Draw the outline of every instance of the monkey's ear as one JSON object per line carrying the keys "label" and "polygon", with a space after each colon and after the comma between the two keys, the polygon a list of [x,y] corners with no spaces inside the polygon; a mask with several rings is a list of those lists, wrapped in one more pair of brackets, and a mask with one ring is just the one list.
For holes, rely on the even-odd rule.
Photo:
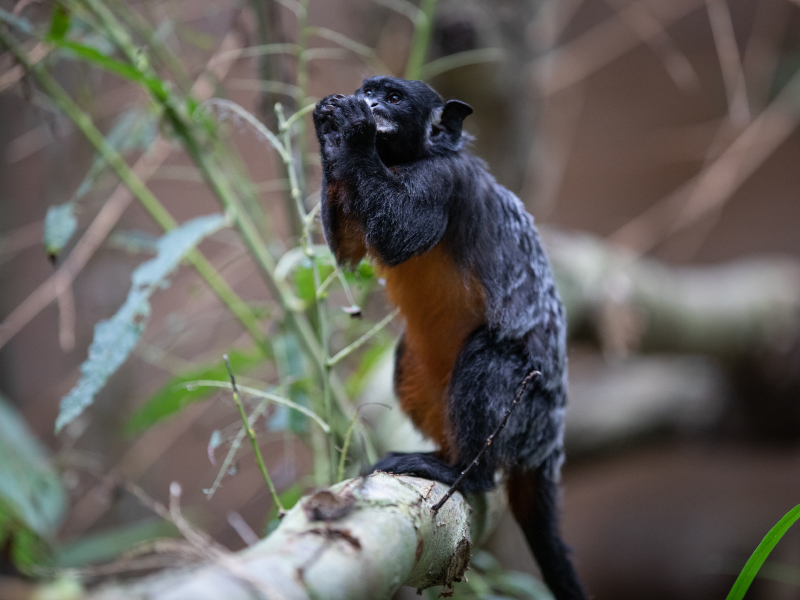
{"label": "monkey's ear", "polygon": [[458,100],[448,100],[442,109],[438,124],[438,128],[442,130],[448,146],[453,150],[459,149],[462,145],[462,124],[464,119],[468,116],[473,113],[472,107],[466,103]]}

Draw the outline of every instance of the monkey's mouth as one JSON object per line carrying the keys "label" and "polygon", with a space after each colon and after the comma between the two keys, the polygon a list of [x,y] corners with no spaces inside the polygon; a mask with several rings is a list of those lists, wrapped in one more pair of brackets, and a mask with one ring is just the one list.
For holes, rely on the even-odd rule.
{"label": "monkey's mouth", "polygon": [[380,133],[394,133],[397,129],[397,124],[389,120],[378,114],[373,111],[373,115],[377,126],[377,131]]}
{"label": "monkey's mouth", "polygon": [[379,133],[394,133],[398,128],[396,123],[388,118],[380,114],[380,107],[374,107],[370,106],[370,109],[373,115]]}

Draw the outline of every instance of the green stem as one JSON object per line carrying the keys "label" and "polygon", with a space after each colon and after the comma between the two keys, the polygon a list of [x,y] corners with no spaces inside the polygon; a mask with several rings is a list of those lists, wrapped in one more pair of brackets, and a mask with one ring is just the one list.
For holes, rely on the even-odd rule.
{"label": "green stem", "polygon": [[[297,66],[297,84],[298,92],[295,99],[296,103],[295,111],[302,110],[308,103],[308,90],[309,84],[308,61],[306,53],[310,32],[308,25],[308,16],[309,0],[300,0],[302,9],[298,15],[298,43]],[[297,144],[300,169],[303,176],[303,182],[307,181],[307,175],[305,161],[307,149],[305,122],[302,118],[297,121]],[[306,189],[301,189],[303,196],[305,196]]]}
{"label": "green stem", "polygon": [[[295,330],[317,366],[322,377],[324,377],[325,363],[310,324],[306,318],[290,308],[286,295],[274,278],[275,262],[255,225],[247,212],[242,209],[225,176],[213,161],[201,151],[200,146],[193,133],[175,109],[171,98],[159,98],[154,99],[161,105],[187,152],[202,174],[205,180],[227,211],[231,213],[247,247],[262,272],[265,282],[273,295],[280,303],[285,312],[290,325]],[[114,41],[134,64],[137,50],[132,44],[130,38],[109,10],[97,0],[86,0],[103,21],[112,35]]]}
{"label": "green stem", "polygon": [[[281,155],[289,178],[290,186],[290,195],[294,202],[295,208],[297,213],[294,217],[300,225],[298,233],[304,232],[303,226],[307,215],[303,202],[299,182],[299,178],[295,167],[295,163],[291,141],[291,133],[286,121],[282,106],[279,102],[275,107],[275,111],[278,119],[279,128],[282,132],[284,152]],[[305,244],[307,240],[301,239],[301,244]]]}
{"label": "green stem", "polygon": [[328,366],[333,366],[364,344],[381,330],[399,314],[399,309],[395,309],[374,326],[357,340],[350,344],[334,356],[327,361]]}
{"label": "green stem", "polygon": [[344,438],[344,440],[339,462],[336,482],[341,482],[344,478],[344,471],[347,454],[349,447],[350,441],[358,419],[358,408],[352,418]]}
{"label": "green stem", "polygon": [[174,76],[180,88],[185,94],[191,90],[193,84],[180,60],[172,51],[159,37],[149,22],[137,12],[131,9],[125,1],[119,0],[105,0],[119,12],[124,20],[147,41],[147,45],[152,49],[153,53],[170,71]]}
{"label": "green stem", "polygon": [[[306,315],[294,309],[290,301],[290,295],[274,277],[275,262],[251,217],[242,207],[227,178],[214,160],[201,150],[200,144],[181,113],[173,96],[168,92],[163,95],[154,94],[154,100],[161,105],[176,134],[182,141],[185,149],[203,175],[207,183],[234,221],[270,292],[283,308],[289,327],[295,331],[318,370],[321,380],[337,402],[338,413],[327,420],[338,432],[345,428],[336,426],[346,418],[348,399],[344,388],[328,367],[325,354]],[[85,0],[106,26],[114,42],[121,48],[132,64],[137,65],[138,49],[112,12],[99,0]],[[294,177],[291,188],[298,191],[302,200],[301,183],[294,168],[294,162],[290,148],[285,148],[282,157],[289,155],[290,177]],[[308,0],[302,0],[302,10],[299,18],[304,32],[306,25]],[[307,65],[301,69],[301,83],[307,87]],[[148,77],[157,77],[150,66],[146,66],[142,73]],[[298,140],[302,143],[304,137],[302,128],[298,127]],[[300,39],[306,43],[306,33],[302,33]],[[302,52],[305,48],[298,43],[298,51]],[[306,94],[303,87],[299,85],[304,99]],[[302,125],[304,120],[298,119],[298,125]]]}
{"label": "green stem", "polygon": [[420,79],[427,55],[432,29],[433,19],[436,6],[438,0],[422,0],[419,13],[414,24],[414,33],[411,50],[406,68],[405,79]]}
{"label": "green stem", "polygon": [[[305,237],[300,240],[306,254],[310,256],[313,262],[313,276],[315,295],[315,301],[319,331],[318,342],[321,349],[324,366],[322,373],[323,395],[322,407],[325,418],[329,423],[333,421],[332,393],[330,379],[329,353],[327,346],[330,334],[324,298],[320,298],[319,291],[322,285],[318,262],[313,255],[313,241],[310,227],[301,227]],[[293,152],[291,132],[280,104],[276,108],[280,129],[283,133],[283,139],[284,153],[287,172],[290,182],[291,192],[301,224],[306,225],[308,215],[303,204],[301,191],[298,182],[297,163]],[[332,480],[336,477],[335,464],[335,441],[333,435],[329,435],[326,461],[328,465],[328,477]]]}
{"label": "green stem", "polygon": [[[129,166],[124,159],[105,139],[100,131],[95,127],[91,117],[78,106],[49,73],[39,64],[34,65],[29,61],[25,52],[10,36],[0,33],[0,38],[10,49],[17,59],[35,78],[52,99],[75,124],[114,170],[119,178],[130,190],[154,219],[166,232],[178,226],[176,221]],[[187,253],[187,259],[196,269],[222,301],[238,319],[259,345],[265,345],[265,337],[258,326],[258,319],[202,254],[196,249]]]}
{"label": "green stem", "polygon": [[741,600],[746,593],[755,577],[770,553],[786,532],[800,517],[800,504],[789,511],[766,535],[746,563],[725,600]]}
{"label": "green stem", "polygon": [[278,510],[278,515],[281,519],[286,512],[281,502],[267,469],[255,435],[254,430],[250,423],[240,398],[228,356],[226,353],[223,357],[231,382],[233,399],[239,411],[242,422],[254,452],[257,463],[272,495],[274,503]]}

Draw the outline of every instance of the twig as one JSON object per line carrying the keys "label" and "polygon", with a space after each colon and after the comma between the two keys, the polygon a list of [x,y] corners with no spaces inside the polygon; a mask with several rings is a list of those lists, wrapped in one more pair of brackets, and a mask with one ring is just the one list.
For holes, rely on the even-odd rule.
{"label": "twig", "polygon": [[[210,500],[220,486],[223,478],[227,474],[233,460],[246,434],[246,430],[243,426],[237,433],[211,487],[203,490],[207,500]],[[248,423],[253,424],[266,410],[270,405],[267,400],[263,400],[258,405],[251,413],[248,419]]]}
{"label": "twig", "polygon": [[[531,62],[531,72],[534,80],[539,86],[539,95],[544,96],[551,95],[586,79],[592,74],[640,45],[643,41],[642,36],[633,31],[620,14],[616,14],[562,46]],[[645,38],[660,35],[660,31],[665,29],[700,6],[703,0],[675,0],[665,3],[660,8],[659,28],[645,33]]]}
{"label": "twig", "polygon": [[42,239],[43,223],[43,219],[17,228],[0,233],[0,264],[15,254],[40,243]]}
{"label": "twig", "polygon": [[358,419],[358,414],[363,405],[360,405],[356,410],[352,418],[344,438],[343,446],[341,451],[339,464],[338,467],[338,474],[337,481],[342,481],[344,473],[345,463],[350,442],[354,429]]}
{"label": "twig", "polygon": [[730,12],[726,0],[706,0],[706,6],[726,91],[729,117],[732,123],[742,126],[750,122],[751,118],[742,64],[738,48]]}
{"label": "twig", "polygon": [[239,411],[243,425],[253,448],[257,463],[273,497],[273,500],[278,510],[278,517],[281,519],[286,512],[281,502],[267,469],[256,438],[255,433],[249,421],[240,398],[234,375],[230,363],[228,355],[226,353],[223,357],[230,378],[233,394],[233,399]]}
{"label": "twig", "polygon": [[406,17],[414,24],[425,16],[421,13],[421,9],[416,6],[408,0],[373,0],[376,4],[384,6]]}
{"label": "twig", "polygon": [[41,0],[20,0],[14,7],[12,13],[15,16],[19,17],[26,8],[30,5],[38,2]]}
{"label": "twig", "polygon": [[534,139],[533,146],[524,175],[520,197],[531,198],[531,204],[536,218],[543,220],[552,215],[562,190],[568,165],[572,154],[585,103],[585,85],[578,85],[575,89],[556,96],[548,96],[543,99],[540,120],[540,128]]}
{"label": "twig", "polygon": [[309,27],[308,30],[309,35],[315,35],[333,42],[339,45],[363,59],[365,63],[373,69],[377,73],[391,74],[391,70],[382,62],[373,49],[350,38],[340,33],[324,27]]}
{"label": "twig", "polygon": [[675,84],[685,93],[698,89],[699,77],[686,56],[680,51],[672,38],[658,20],[648,9],[645,5],[638,0],[623,4],[620,0],[610,0],[609,2],[624,21],[661,60],[667,72]]}
{"label": "twig", "polygon": [[228,513],[227,518],[228,523],[246,544],[251,547],[257,544],[259,540],[258,536],[244,519],[238,512],[233,511]]}
{"label": "twig", "polygon": [[[0,323],[0,349],[37,315],[59,296],[63,290],[71,284],[113,229],[135,196],[125,183],[121,182],[114,190],[86,231],[57,271],[41,284]],[[142,184],[151,178],[171,153],[171,143],[160,136],[143,156],[139,158],[133,167],[127,167]],[[262,338],[255,321],[244,312],[245,306],[229,297],[237,309],[234,313],[240,318],[244,317],[247,323],[243,323],[248,331]],[[193,91],[199,98],[208,97],[213,90],[204,75],[196,81]],[[39,45],[26,57],[28,69],[32,68],[44,55],[39,48],[44,49],[44,45]],[[228,51],[236,42],[236,34],[228,34],[221,44],[218,53]],[[224,78],[231,63],[215,69],[216,78]]]}
{"label": "twig", "polygon": [[324,421],[321,417],[311,410],[284,397],[247,386],[237,386],[214,380],[197,380],[184,383],[184,387],[191,389],[198,387],[215,387],[235,389],[236,393],[240,389],[246,393],[298,411],[311,418],[319,424],[321,429],[328,434],[330,430],[330,425]]}
{"label": "twig", "polygon": [[504,428],[511,413],[518,403],[531,380],[537,376],[541,376],[541,373],[533,368],[522,381],[518,390],[511,404],[503,416],[502,420],[494,431],[487,439],[483,447],[472,462],[463,471],[447,492],[432,508],[433,512],[437,512],[456,491],[463,480],[470,471],[474,468],[491,445],[494,439]]}
{"label": "twig", "polygon": [[395,309],[374,326],[357,340],[352,343],[343,349],[334,356],[328,360],[328,366],[332,366],[334,365],[360,347],[380,331],[399,314],[399,309]]}
{"label": "twig", "polygon": [[[26,75],[26,70],[24,66],[18,64],[0,75],[0,93],[20,81]],[[28,53],[28,58],[31,64],[36,64],[46,57],[51,49],[45,43],[39,43]]]}
{"label": "twig", "polygon": [[780,56],[779,46],[790,21],[789,14],[793,9],[790,3],[765,3],[758,5],[753,21],[750,37],[744,50],[742,60],[743,77],[747,83],[750,108],[753,113],[758,113],[768,104]]}
{"label": "twig", "polygon": [[296,53],[296,44],[288,43],[270,43],[268,44],[262,44],[233,50],[218,54],[209,61],[208,66],[210,66],[227,61],[238,60],[236,59],[277,54],[292,54]]}
{"label": "twig", "polygon": [[800,110],[795,99],[800,89],[800,73],[796,73],[767,108],[757,116],[714,162],[705,167],[700,173],[675,191],[654,204],[609,236],[607,241],[625,246],[641,255],[652,249],[665,238],[695,223],[699,218],[724,205],[739,188],[794,131],[800,118]]}
{"label": "twig", "polygon": [[439,58],[425,64],[422,69],[421,75],[424,80],[429,80],[451,70],[466,66],[490,62],[498,62],[502,61],[506,58],[507,54],[505,50],[501,48],[482,48],[455,53]]}

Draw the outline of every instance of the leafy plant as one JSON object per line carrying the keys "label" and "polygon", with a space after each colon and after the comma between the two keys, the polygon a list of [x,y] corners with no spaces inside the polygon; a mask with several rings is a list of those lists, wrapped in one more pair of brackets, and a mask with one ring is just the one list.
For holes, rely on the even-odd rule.
{"label": "leafy plant", "polygon": [[[309,0],[281,3],[297,15],[296,43],[262,44],[237,51],[236,56],[291,55],[297,60],[293,81],[260,81],[260,88],[281,92],[284,102],[275,104],[272,131],[244,109],[224,98],[211,98],[190,80],[183,62],[165,41],[163,26],[202,46],[206,37],[169,21],[155,27],[127,3],[119,0],[61,0],[54,2],[48,23],[35,23],[0,9],[0,46],[7,48],[51,105],[66,114],[97,152],[80,186],[65,204],[51,207],[45,219],[44,245],[52,258],[60,255],[79,232],[77,215],[90,212],[81,202],[90,193],[101,194],[99,182],[111,172],[127,189],[163,231],[163,236],[142,245],[133,236],[117,233],[115,239],[129,250],[157,252],[134,271],[128,297],[112,318],[98,323],[78,382],[62,400],[55,428],[59,432],[93,404],[96,395],[131,356],[149,323],[151,298],[167,286],[182,260],[191,265],[251,339],[244,347],[218,348],[218,354],[179,371],[137,409],[127,422],[127,432],[136,435],[216,393],[232,394],[242,418],[232,434],[216,431],[209,443],[209,454],[227,443],[229,450],[208,496],[218,489],[247,436],[274,499],[274,511],[296,502],[308,482],[303,480],[282,491],[274,488],[260,452],[256,429],[260,420],[300,437],[313,451],[313,484],[328,485],[376,459],[372,436],[359,419],[353,398],[392,340],[382,331],[393,321],[396,311],[375,320],[362,317],[378,281],[374,267],[364,261],[351,274],[340,271],[320,234],[313,154],[308,152],[309,116],[316,100],[309,95],[309,62],[355,54],[376,73],[390,74],[375,50],[335,31],[308,23]],[[153,173],[140,167],[167,142],[179,145],[223,212],[178,223],[145,183]],[[284,192],[290,238],[278,239],[258,200],[256,185],[245,172],[235,148],[228,142],[226,124],[247,125],[274,153],[284,173],[269,185]],[[127,108],[104,135],[94,116],[65,89],[53,73],[67,61],[145,92],[147,105]],[[243,299],[197,247],[203,239],[230,225],[277,306],[265,312]],[[419,78],[426,72],[426,58],[436,0],[423,0],[419,7],[405,0],[381,3],[411,20],[414,34],[404,76]],[[472,52],[432,66],[436,73],[487,57]],[[13,519],[38,535],[46,533],[20,514],[17,502]],[[268,382],[243,380],[256,367],[274,374]],[[63,562],[73,564],[97,548],[75,550]],[[309,47],[313,37],[333,43],[338,49]],[[132,167],[127,159],[138,152],[145,155]],[[31,53],[29,42],[38,42],[44,53]],[[233,59],[221,51],[209,62]],[[197,82],[214,78],[205,70]],[[11,522],[6,505],[3,524]],[[221,358],[224,352],[229,358],[227,369]]]}

